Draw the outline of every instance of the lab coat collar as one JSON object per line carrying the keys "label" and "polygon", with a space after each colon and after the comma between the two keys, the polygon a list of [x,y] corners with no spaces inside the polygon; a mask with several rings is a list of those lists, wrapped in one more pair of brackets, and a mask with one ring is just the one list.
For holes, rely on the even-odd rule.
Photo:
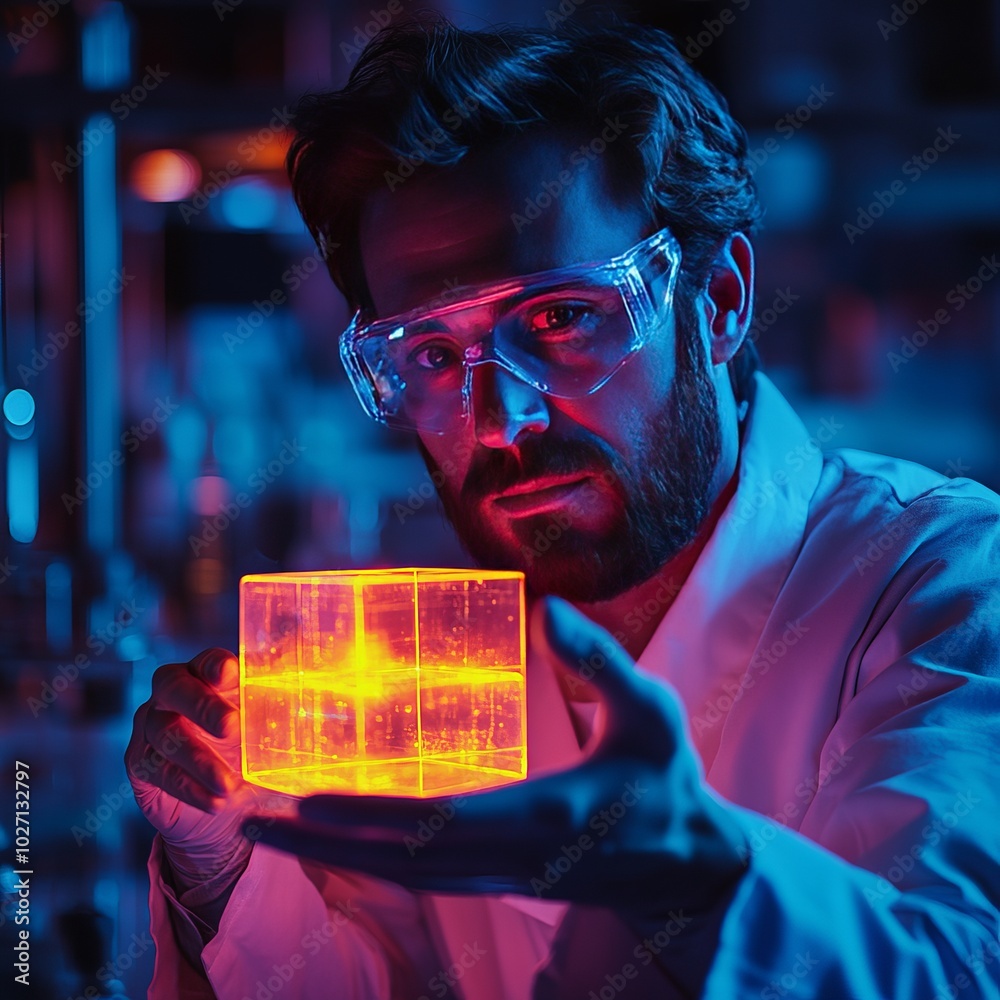
{"label": "lab coat collar", "polygon": [[729,685],[738,684],[750,660],[781,587],[789,573],[803,541],[810,501],[817,487],[823,462],[822,452],[792,408],[768,377],[758,371],[739,456],[737,487],[691,571],[638,660],[639,667],[672,685],[687,709],[691,739],[708,773],[715,757],[731,700],[725,698]]}

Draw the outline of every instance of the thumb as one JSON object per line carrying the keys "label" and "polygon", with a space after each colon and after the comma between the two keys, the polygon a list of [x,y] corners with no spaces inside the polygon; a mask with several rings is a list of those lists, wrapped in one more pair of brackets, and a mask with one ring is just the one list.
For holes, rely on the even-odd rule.
{"label": "thumb", "polygon": [[585,682],[597,691],[605,710],[605,723],[599,741],[603,750],[614,753],[634,754],[645,758],[653,748],[670,757],[683,739],[685,724],[679,701],[671,689],[643,673],[629,654],[607,631],[560,597],[545,597],[534,608],[531,626],[532,644],[541,650],[578,684]]}
{"label": "thumb", "polygon": [[596,690],[605,707],[608,727],[613,728],[626,724],[638,706],[649,700],[645,689],[648,681],[636,672],[635,663],[625,649],[602,627],[588,618],[567,601],[557,597],[546,597],[539,601],[534,610],[531,625],[532,644],[541,650],[567,674],[567,687],[571,693],[587,685]]}

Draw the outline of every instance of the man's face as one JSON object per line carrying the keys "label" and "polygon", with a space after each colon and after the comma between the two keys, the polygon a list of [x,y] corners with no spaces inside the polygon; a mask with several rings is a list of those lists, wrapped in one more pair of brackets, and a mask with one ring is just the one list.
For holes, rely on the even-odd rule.
{"label": "man's face", "polygon": [[[715,388],[708,371],[706,341],[696,309],[677,294],[674,309],[648,343],[598,391],[578,399],[550,398],[494,364],[477,365],[472,375],[473,414],[466,423],[443,435],[421,432],[420,449],[437,482],[444,509],[469,553],[486,568],[523,570],[529,591],[584,603],[607,600],[645,581],[693,539],[710,506],[712,483],[721,448]],[[447,296],[448,289],[614,257],[653,233],[637,202],[617,196],[602,160],[573,155],[593,135],[558,133],[545,136],[522,136],[443,171],[424,168],[391,191],[381,191],[366,202],[360,230],[363,265],[378,317],[384,318]],[[566,171],[572,179],[556,197],[538,197]],[[526,224],[526,208],[533,203],[548,206]]]}

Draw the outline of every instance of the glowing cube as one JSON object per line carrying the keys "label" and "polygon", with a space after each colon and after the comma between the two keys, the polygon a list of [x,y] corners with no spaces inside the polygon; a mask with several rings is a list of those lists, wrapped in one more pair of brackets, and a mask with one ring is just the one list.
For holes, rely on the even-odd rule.
{"label": "glowing cube", "polygon": [[523,574],[510,572],[407,568],[403,569],[250,575],[240,580],[240,677],[243,773],[246,780],[287,793],[333,792],[418,797],[452,794],[509,783],[526,777],[525,658]]}

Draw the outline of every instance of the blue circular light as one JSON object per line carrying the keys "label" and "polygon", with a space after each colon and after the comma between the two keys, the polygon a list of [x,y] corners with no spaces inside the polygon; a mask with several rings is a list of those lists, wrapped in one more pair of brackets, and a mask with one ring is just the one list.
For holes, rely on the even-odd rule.
{"label": "blue circular light", "polygon": [[10,391],[5,398],[3,404],[3,411],[6,418],[12,425],[21,427],[29,425],[35,415],[35,402],[31,394],[25,389],[18,388]]}
{"label": "blue circular light", "polygon": [[235,228],[244,229],[265,229],[274,222],[278,206],[275,192],[267,181],[257,177],[247,177],[234,180],[228,188],[221,193],[219,200],[220,211],[224,221]]}

